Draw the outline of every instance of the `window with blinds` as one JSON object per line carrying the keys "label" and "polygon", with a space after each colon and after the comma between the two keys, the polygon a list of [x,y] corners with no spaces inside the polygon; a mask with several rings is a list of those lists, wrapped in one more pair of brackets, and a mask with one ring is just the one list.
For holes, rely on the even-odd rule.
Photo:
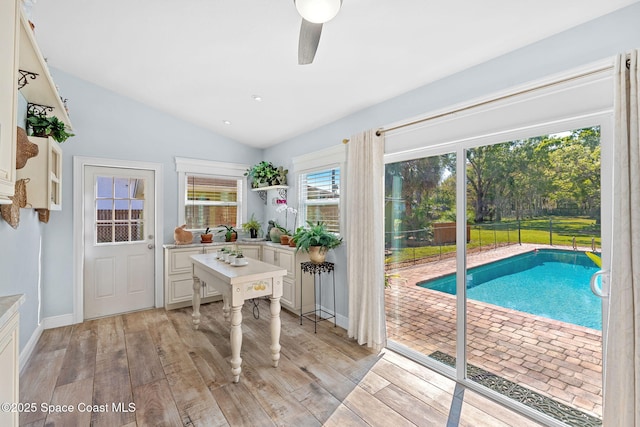
{"label": "window with blinds", "polygon": [[299,224],[306,224],[306,220],[314,222],[320,221],[327,225],[328,230],[338,233],[340,232],[340,211],[339,207],[340,197],[340,167],[305,173],[299,174],[300,202],[299,214],[302,220]]}
{"label": "window with blinds", "polygon": [[208,227],[212,228],[223,224],[237,227],[241,222],[239,218],[241,194],[241,180],[232,178],[221,178],[209,176],[187,174],[185,182],[185,220],[188,229],[204,229]]}

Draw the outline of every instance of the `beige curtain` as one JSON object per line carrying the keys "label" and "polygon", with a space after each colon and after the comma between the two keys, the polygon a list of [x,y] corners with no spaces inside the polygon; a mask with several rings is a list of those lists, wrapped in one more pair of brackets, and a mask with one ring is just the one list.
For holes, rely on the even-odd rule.
{"label": "beige curtain", "polygon": [[638,102],[640,77],[639,72],[638,51],[634,51],[629,55],[620,55],[616,58],[615,81],[614,178],[613,235],[609,317],[605,367],[603,421],[603,426],[640,426],[640,200],[640,143],[639,139],[640,119]]}
{"label": "beige curtain", "polygon": [[346,233],[349,303],[349,320],[348,335],[363,344],[378,350],[386,346],[386,330],[384,304],[384,221],[383,217],[384,180],[384,137],[378,137],[373,130],[352,137],[348,143],[347,158],[346,193]]}

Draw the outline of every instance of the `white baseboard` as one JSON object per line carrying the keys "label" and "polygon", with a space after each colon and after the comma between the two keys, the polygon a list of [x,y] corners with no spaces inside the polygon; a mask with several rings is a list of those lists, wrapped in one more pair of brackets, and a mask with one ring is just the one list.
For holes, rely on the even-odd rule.
{"label": "white baseboard", "polygon": [[20,373],[24,369],[31,356],[42,333],[46,329],[50,329],[58,327],[70,325],[74,323],[72,314],[67,314],[65,315],[55,316],[42,319],[41,323],[37,327],[20,353],[19,358]]}
{"label": "white baseboard", "polygon": [[44,329],[50,329],[65,326],[71,325],[75,323],[73,314],[66,314],[62,315],[44,318],[41,323],[44,325]]}

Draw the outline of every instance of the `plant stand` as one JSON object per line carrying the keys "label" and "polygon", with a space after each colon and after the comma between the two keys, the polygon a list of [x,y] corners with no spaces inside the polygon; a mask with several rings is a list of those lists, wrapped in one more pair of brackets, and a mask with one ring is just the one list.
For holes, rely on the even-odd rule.
{"label": "plant stand", "polygon": [[[314,280],[314,310],[303,313],[302,308],[303,295],[302,294],[302,286],[300,289],[300,325],[302,325],[303,317],[314,322],[314,333],[317,333],[317,323],[324,320],[334,319],[334,327],[337,327],[336,316],[335,278],[334,269],[334,263],[326,262],[318,264],[310,262],[301,262],[301,277],[303,273],[313,274]],[[331,273],[333,281],[333,312],[326,311],[322,305],[322,276],[323,272],[327,274]]]}

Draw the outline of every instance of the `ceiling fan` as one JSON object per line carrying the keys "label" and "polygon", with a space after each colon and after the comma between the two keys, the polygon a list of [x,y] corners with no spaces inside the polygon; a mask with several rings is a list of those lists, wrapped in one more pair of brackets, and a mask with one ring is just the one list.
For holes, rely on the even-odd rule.
{"label": "ceiling fan", "polygon": [[320,38],[323,24],[329,21],[335,17],[340,9],[342,0],[294,0],[295,7],[302,18],[300,31],[298,53],[298,64],[303,65],[312,63],[316,53]]}

